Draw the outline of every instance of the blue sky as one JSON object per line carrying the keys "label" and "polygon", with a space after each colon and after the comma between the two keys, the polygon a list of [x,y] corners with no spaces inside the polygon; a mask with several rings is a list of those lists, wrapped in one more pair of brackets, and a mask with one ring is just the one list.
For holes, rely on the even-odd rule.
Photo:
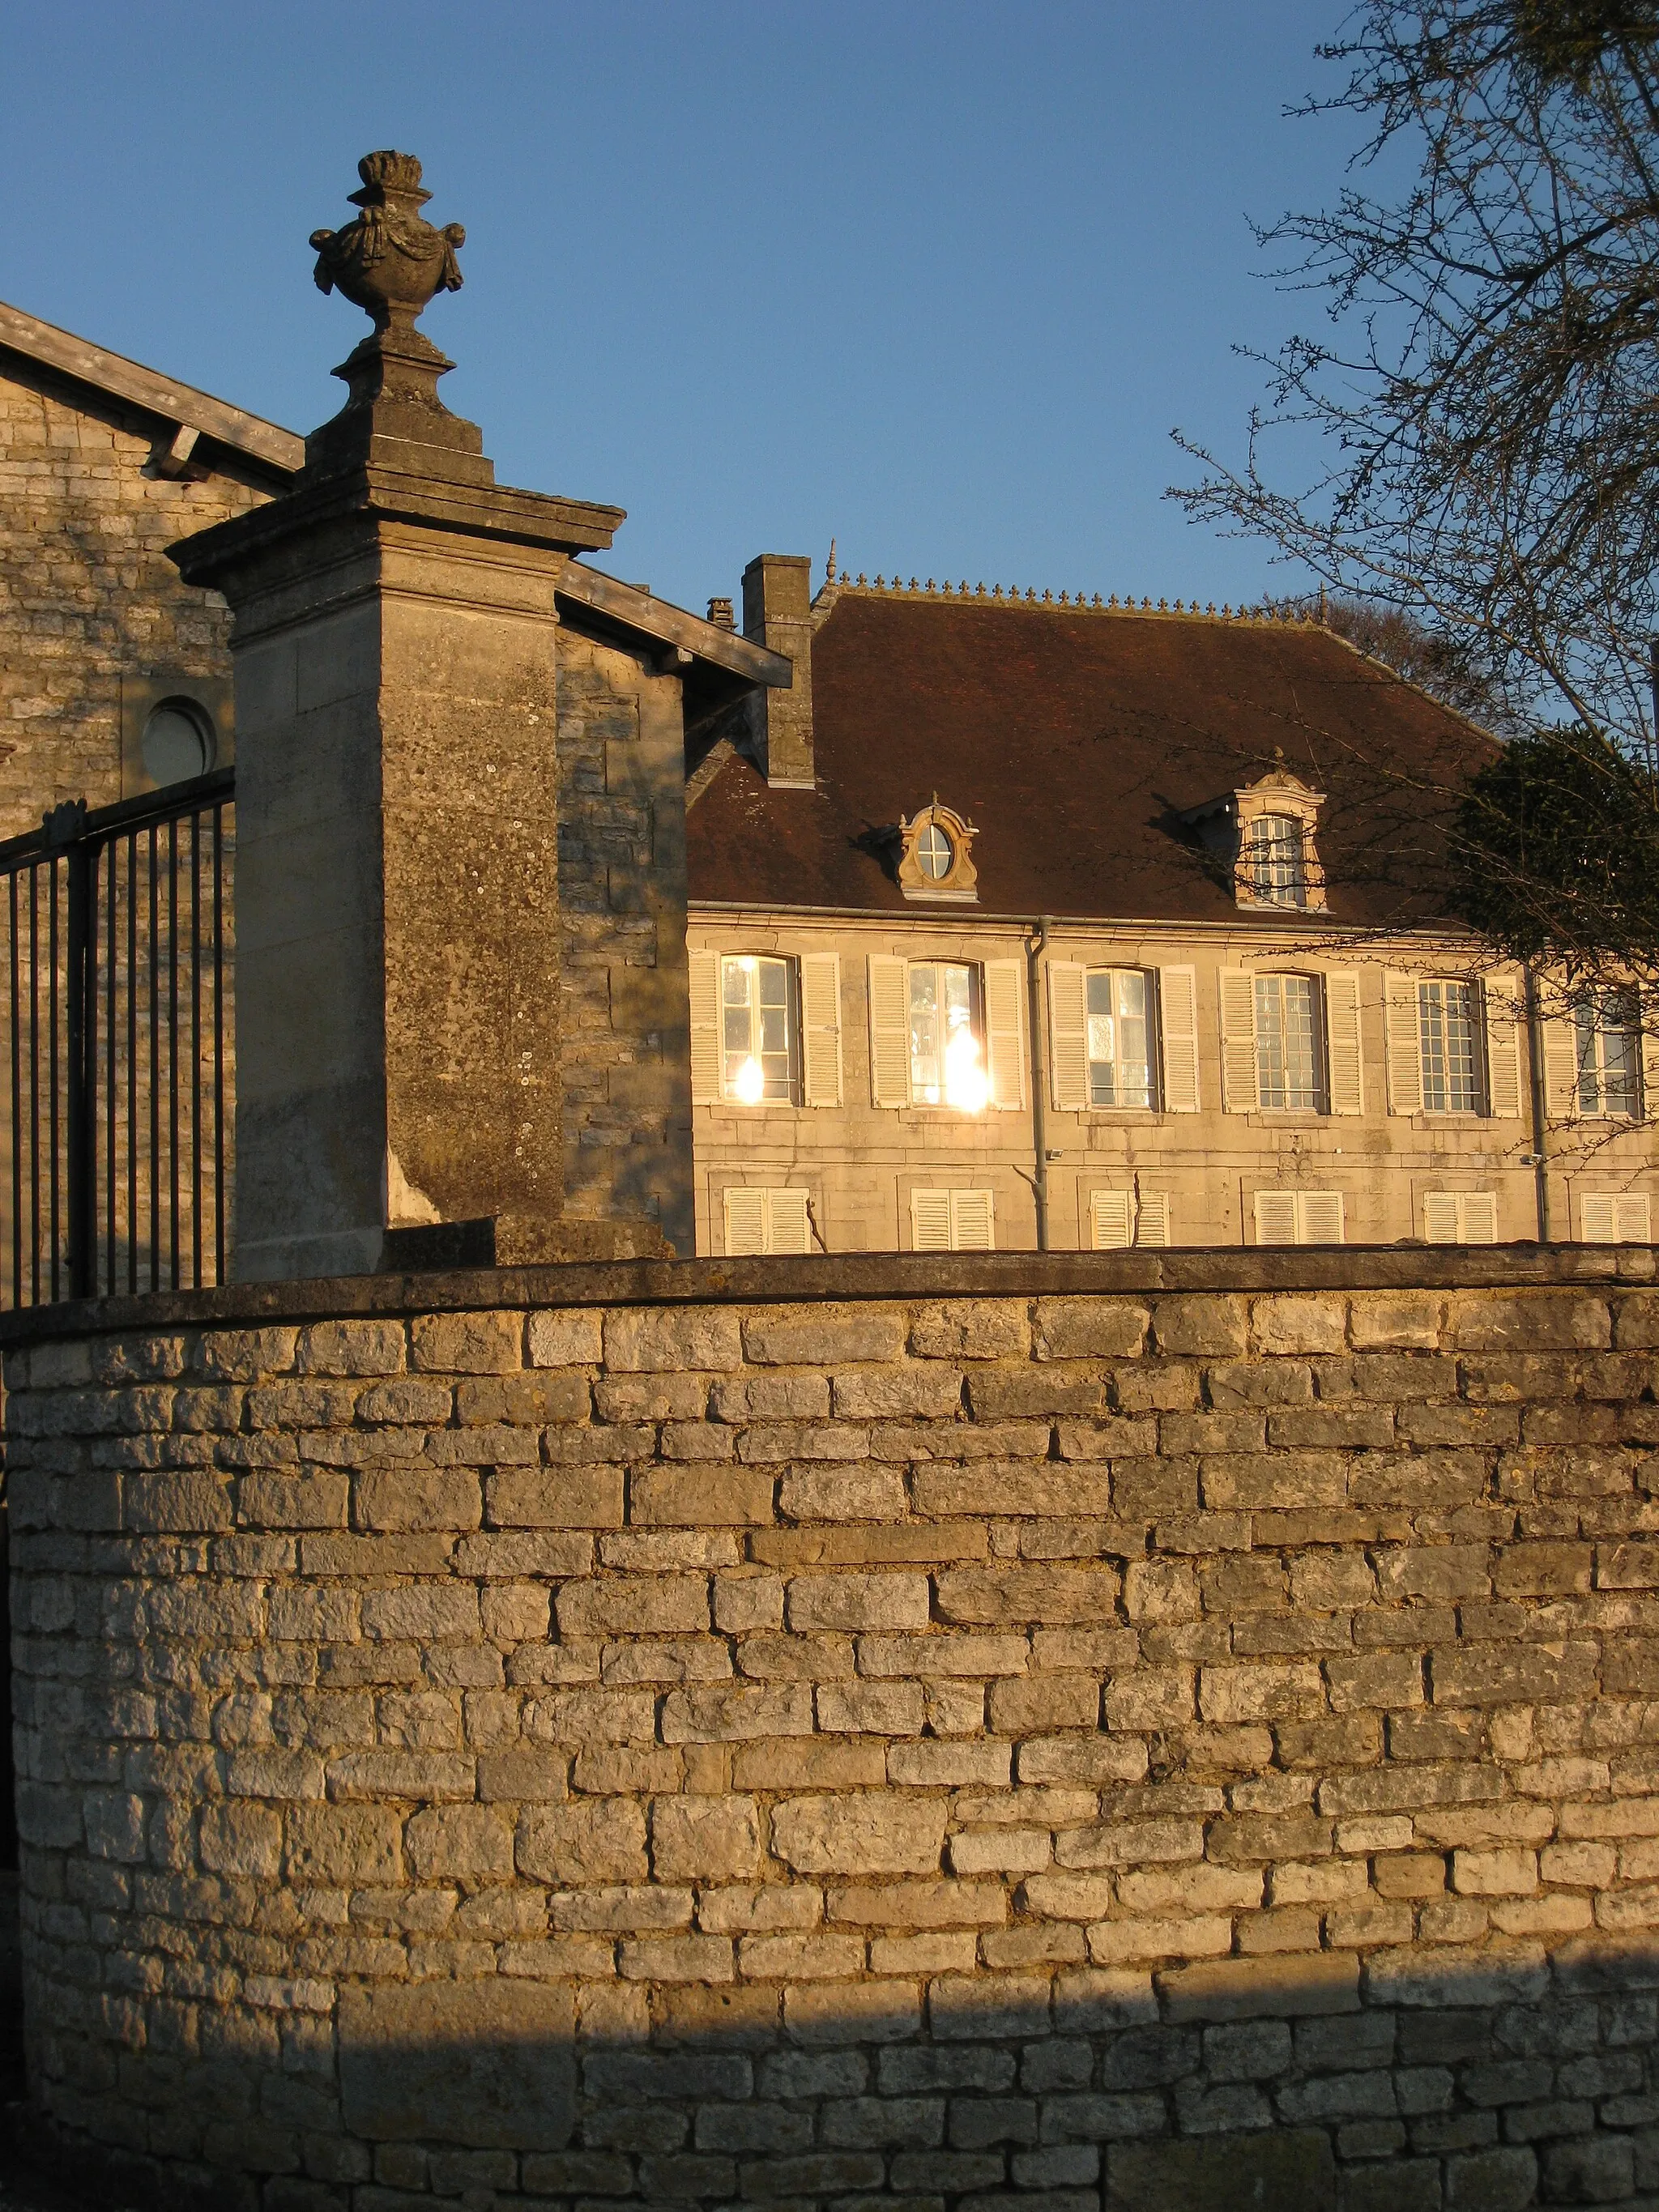
{"label": "blue sky", "polygon": [[308,231],[345,221],[359,154],[390,144],[422,158],[434,221],[465,223],[465,290],[434,304],[422,325],[458,362],[445,398],[481,424],[501,482],[618,502],[630,512],[609,565],[687,605],[731,591],[755,551],[811,552],[817,574],[832,533],[852,570],[1236,602],[1291,581],[1261,550],[1191,526],[1162,494],[1188,466],[1169,442],[1175,426],[1237,457],[1261,374],[1230,349],[1270,343],[1317,311],[1265,283],[1247,220],[1334,195],[1347,139],[1339,124],[1285,120],[1281,109],[1331,76],[1312,50],[1339,25],[1346,0],[1102,0],[989,6],[980,0],[617,0],[440,7],[12,0],[0,38],[0,298],[303,431],[333,411],[342,391],[327,375],[364,327],[358,312],[313,289]]}

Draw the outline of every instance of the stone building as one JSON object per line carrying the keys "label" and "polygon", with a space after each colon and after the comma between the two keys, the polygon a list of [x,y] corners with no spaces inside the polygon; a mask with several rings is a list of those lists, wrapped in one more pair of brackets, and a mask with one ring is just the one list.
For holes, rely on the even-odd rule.
{"label": "stone building", "polygon": [[[599,1230],[619,1206],[680,1253],[1327,1243],[1647,1239],[1654,1155],[1644,1103],[1659,1086],[1618,1006],[1571,1022],[1529,1020],[1521,977],[1491,969],[1437,915],[1433,817],[1487,739],[1318,625],[830,578],[813,597],[804,558],[763,556],[744,575],[742,632],[721,600],[702,622],[569,556],[559,587],[559,945],[565,1211]],[[21,831],[61,799],[127,797],[234,757],[228,614],[218,592],[182,580],[165,549],[291,489],[306,450],[292,434],[8,307],[0,307],[0,831]],[[793,664],[790,686],[757,684],[757,647]],[[678,912],[689,896],[689,972],[678,969]]]}
{"label": "stone building", "polygon": [[688,782],[694,1104],[700,1251],[1011,1249],[1357,1242],[1647,1241],[1655,1158],[1643,1101],[1655,1086],[1628,1007],[1528,1023],[1525,988],[1441,917],[1435,820],[1490,739],[1320,625],[1224,614],[830,579],[809,603],[807,563],[767,556],[744,575],[744,626],[793,658],[795,678],[696,763]]}

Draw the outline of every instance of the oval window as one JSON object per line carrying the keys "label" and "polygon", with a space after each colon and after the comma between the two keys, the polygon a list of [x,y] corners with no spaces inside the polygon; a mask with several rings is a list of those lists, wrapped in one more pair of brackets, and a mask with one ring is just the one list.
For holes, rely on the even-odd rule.
{"label": "oval window", "polygon": [[931,823],[921,833],[916,842],[915,853],[917,861],[923,873],[933,880],[942,880],[949,872],[954,857],[951,839],[936,823]]}
{"label": "oval window", "polygon": [[183,698],[170,698],[157,704],[145,723],[141,742],[141,755],[145,772],[157,787],[185,781],[207,773],[214,764],[216,744],[212,719],[197,702]]}

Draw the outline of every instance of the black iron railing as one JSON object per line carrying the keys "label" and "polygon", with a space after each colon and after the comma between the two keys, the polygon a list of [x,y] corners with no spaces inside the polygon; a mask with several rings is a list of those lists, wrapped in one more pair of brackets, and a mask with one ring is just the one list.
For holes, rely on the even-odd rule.
{"label": "black iron railing", "polygon": [[0,911],[9,981],[9,1033],[0,1042],[0,1070],[9,1070],[9,1173],[0,1179],[0,1200],[10,1216],[0,1227],[0,1306],[15,1307],[109,1292],[193,1287],[225,1279],[233,1055],[230,1042],[232,772],[226,769],[131,801],[90,811],[78,800],[55,808],[39,830],[0,843]]}

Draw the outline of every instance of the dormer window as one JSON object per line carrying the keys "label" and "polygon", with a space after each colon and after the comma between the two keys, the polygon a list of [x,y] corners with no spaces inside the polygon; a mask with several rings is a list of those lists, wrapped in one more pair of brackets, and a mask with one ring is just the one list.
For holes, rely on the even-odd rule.
{"label": "dormer window", "polygon": [[906,899],[959,903],[977,902],[977,872],[970,856],[971,843],[977,833],[972,824],[936,797],[908,821],[902,817],[896,828],[900,846],[896,879]]}
{"label": "dormer window", "polygon": [[1182,819],[1195,828],[1206,846],[1231,869],[1237,903],[1246,910],[1322,911],[1326,908],[1325,880],[1316,847],[1316,825],[1326,795],[1305,784],[1282,765],[1282,756],[1276,756],[1275,765],[1255,782],[1188,810]]}
{"label": "dormer window", "polygon": [[1244,869],[1253,898],[1257,903],[1304,908],[1308,904],[1304,822],[1299,817],[1279,813],[1260,814],[1249,823],[1245,841]]}

